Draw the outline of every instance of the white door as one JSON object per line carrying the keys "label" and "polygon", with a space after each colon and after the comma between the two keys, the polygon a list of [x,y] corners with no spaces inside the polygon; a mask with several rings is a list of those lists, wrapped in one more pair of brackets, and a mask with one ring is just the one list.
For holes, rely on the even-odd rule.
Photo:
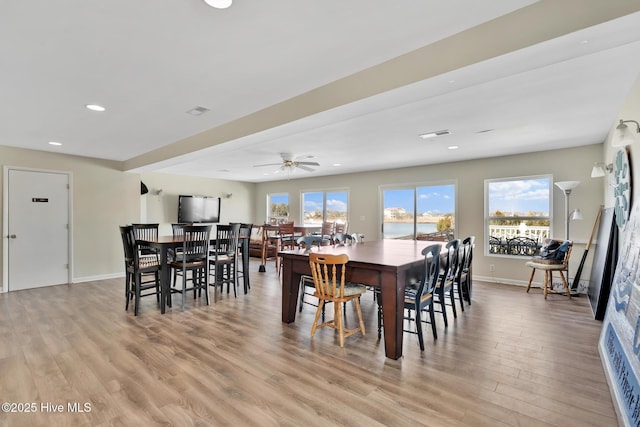
{"label": "white door", "polygon": [[4,237],[8,237],[8,290],[10,291],[69,283],[69,175],[64,173],[31,171],[8,169],[8,231]]}

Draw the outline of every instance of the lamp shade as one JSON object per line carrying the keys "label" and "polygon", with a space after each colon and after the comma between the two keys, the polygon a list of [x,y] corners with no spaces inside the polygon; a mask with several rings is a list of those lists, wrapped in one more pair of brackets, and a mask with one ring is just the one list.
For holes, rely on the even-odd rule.
{"label": "lamp shade", "polygon": [[[630,145],[634,142],[636,138],[635,134],[640,132],[640,125],[637,121],[633,120],[620,120],[620,123],[617,125],[613,135],[611,143],[613,147],[618,147]],[[633,123],[635,128],[636,128],[634,133],[634,129],[630,128],[626,123]]]}
{"label": "lamp shade", "polygon": [[580,209],[576,209],[571,213],[570,218],[572,220],[583,220],[583,214],[582,214]]}
{"label": "lamp shade", "polygon": [[560,182],[555,182],[554,184],[560,189],[564,191],[570,191],[577,187],[580,183],[580,181],[562,181]]}
{"label": "lamp shade", "polygon": [[204,0],[205,3],[210,6],[216,8],[220,9],[224,9],[230,7],[232,3],[232,0]]}
{"label": "lamp shade", "polygon": [[592,169],[591,174],[591,178],[596,178],[605,176],[605,174],[604,170],[600,164],[595,164]]}

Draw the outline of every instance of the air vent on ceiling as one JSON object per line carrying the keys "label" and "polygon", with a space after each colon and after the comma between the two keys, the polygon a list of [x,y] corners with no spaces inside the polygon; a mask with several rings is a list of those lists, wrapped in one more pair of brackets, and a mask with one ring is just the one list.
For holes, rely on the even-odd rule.
{"label": "air vent on ceiling", "polygon": [[200,106],[197,106],[187,111],[187,115],[188,114],[195,116],[199,116],[206,113],[206,112],[210,111],[208,108]]}
{"label": "air vent on ceiling", "polygon": [[431,132],[420,134],[419,137],[423,139],[427,139],[451,134],[451,130],[445,129],[447,130],[442,130]]}

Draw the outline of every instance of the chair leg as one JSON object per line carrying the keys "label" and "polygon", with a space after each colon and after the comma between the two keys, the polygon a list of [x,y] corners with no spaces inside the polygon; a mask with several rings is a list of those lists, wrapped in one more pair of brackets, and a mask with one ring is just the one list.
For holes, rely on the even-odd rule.
{"label": "chair leg", "polygon": [[340,347],[343,348],[344,346],[344,326],[342,316],[342,307],[339,302],[334,302],[334,320],[337,324],[338,329],[339,333],[339,339]]}
{"label": "chair leg", "polygon": [[532,281],[533,280],[536,269],[534,268],[532,268],[532,270],[528,284],[526,291],[528,293],[531,287]]}
{"label": "chair leg", "polygon": [[437,339],[437,333],[435,317],[435,313],[434,308],[432,303],[429,307],[429,312],[432,330],[433,335],[434,339]]}
{"label": "chair leg", "polygon": [[422,351],[424,351],[424,343],[422,326],[421,315],[421,310],[417,308],[416,309],[415,319],[416,327],[416,332],[417,332],[420,349]]}
{"label": "chair leg", "polygon": [[452,309],[454,317],[455,318],[457,318],[457,312],[455,303],[455,299],[453,285],[452,283],[449,293],[449,295],[451,302]]}
{"label": "chair leg", "polygon": [[141,293],[140,289],[142,278],[140,274],[136,276],[134,285],[135,287],[135,292],[134,311],[134,315],[137,316],[139,311],[140,293]]}
{"label": "chair leg", "polygon": [[562,270],[559,271],[559,272],[562,280],[565,292],[565,293],[568,297],[568,299],[571,299],[571,294],[569,288],[568,283]]}
{"label": "chair leg", "polygon": [[316,312],[314,323],[313,322],[311,333],[311,337],[313,337],[316,331],[318,324],[318,322],[321,312],[323,312],[324,306],[324,300],[319,300],[318,308]]}
{"label": "chair leg", "polygon": [[300,285],[299,283],[300,288],[299,292],[300,292],[299,311],[300,312],[302,312],[304,303],[305,287],[306,287],[303,280],[300,280]]}
{"label": "chair leg", "polygon": [[460,307],[462,312],[464,312],[464,308],[463,287],[463,283],[464,283],[462,279],[460,279],[460,280],[457,284],[458,294],[458,298],[460,302]]}
{"label": "chair leg", "polygon": [[[359,297],[353,299],[356,309],[356,311],[359,322],[360,327],[359,329],[363,336],[365,336],[366,332],[365,333],[365,328],[362,316],[360,302]],[[344,310],[345,306],[343,306]]]}
{"label": "chair leg", "polygon": [[126,300],[125,311],[128,311],[129,303],[131,295],[131,276],[129,272],[126,272],[125,283],[125,296]]}
{"label": "chair leg", "polygon": [[448,320],[446,310],[446,303],[444,295],[444,293],[442,293],[442,294],[439,299],[440,299],[440,303],[444,321],[445,327],[448,327]]}
{"label": "chair leg", "polygon": [[544,283],[544,297],[545,301],[547,299],[549,282],[550,278],[550,271],[545,270]]}

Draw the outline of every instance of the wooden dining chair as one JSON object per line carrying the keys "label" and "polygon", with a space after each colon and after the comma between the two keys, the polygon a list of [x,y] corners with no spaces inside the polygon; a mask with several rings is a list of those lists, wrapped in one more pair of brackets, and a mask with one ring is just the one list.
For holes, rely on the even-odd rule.
{"label": "wooden dining chair", "polygon": [[130,300],[134,299],[134,315],[137,316],[139,312],[140,299],[145,296],[156,295],[157,302],[160,303],[161,292],[159,272],[160,274],[160,264],[158,254],[141,255],[140,244],[136,239],[133,226],[120,226],[120,232],[123,244],[125,269],[125,293],[126,301],[125,310],[128,310]]}
{"label": "wooden dining chair", "polygon": [[[211,225],[189,225],[184,227],[184,232],[180,258],[173,261],[168,264],[171,269],[180,269],[182,277],[182,286],[180,287],[174,282],[170,292],[181,294],[181,306],[183,310],[186,302],[186,295],[188,291],[193,290],[195,298],[205,292],[205,296],[206,304],[209,305],[209,297],[208,262]],[[186,285],[191,281],[191,286]]]}
{"label": "wooden dining chair", "polygon": [[[302,274],[300,280],[300,285],[299,312],[302,312],[304,304],[308,304],[317,308],[318,306],[317,302],[305,300],[305,296],[313,296],[315,291],[315,286],[312,275]],[[299,249],[303,249],[308,253],[314,246],[319,247],[322,243],[322,237],[315,235],[305,235],[307,236],[302,236],[297,239],[297,244]],[[323,322],[325,318],[325,314],[323,310],[322,318]]]}
{"label": "wooden dining chair", "polygon": [[[405,314],[404,319],[415,324],[415,331],[411,329],[404,329],[405,332],[413,333],[417,334],[419,344],[421,351],[424,351],[424,341],[422,327],[422,323],[430,323],[434,339],[437,339],[437,333],[434,310],[434,296],[436,287],[440,280],[440,260],[441,244],[433,244],[423,249],[422,254],[424,257],[423,269],[420,281],[417,287],[409,287],[405,288],[404,303]],[[422,319],[422,314],[426,311],[429,315],[429,320]]]}
{"label": "wooden dining chair", "polygon": [[[344,347],[344,339],[358,332],[365,336],[365,328],[362,316],[359,298],[367,289],[364,285],[350,283],[345,281],[346,265],[349,259],[347,254],[334,255],[330,254],[321,254],[312,252],[308,255],[315,287],[315,295],[319,302],[311,332],[312,339],[318,328],[329,327],[337,330],[339,334],[339,341],[340,347]],[[342,303],[353,301],[358,319],[359,327],[354,329],[345,329],[342,311]],[[333,302],[334,310],[334,319],[318,324],[324,305],[329,302]]]}
{"label": "wooden dining chair", "polygon": [[[136,240],[157,240],[158,236],[159,223],[143,223],[145,224],[133,223],[132,226]],[[157,250],[148,246],[140,245],[140,250],[142,255],[157,255]]]}
{"label": "wooden dining chair", "polygon": [[445,243],[446,253],[442,267],[439,274],[440,276],[434,292],[434,304],[440,308],[434,310],[442,314],[445,327],[449,326],[446,306],[451,306],[454,318],[457,318],[457,312],[455,302],[455,295],[454,290],[455,282],[457,278],[459,269],[461,268],[460,261],[460,239],[455,239]]}
{"label": "wooden dining chair", "polygon": [[240,227],[240,223],[226,225],[220,224],[216,226],[216,235],[215,244],[211,250],[209,263],[210,265],[210,274],[214,279],[212,285],[216,291],[219,285],[221,293],[224,288],[224,284],[227,284],[227,293],[229,293],[232,286],[234,291],[234,297],[237,297],[237,287],[238,283],[237,274],[238,244],[238,239]]}
{"label": "wooden dining chair", "polygon": [[[532,268],[532,270],[526,291],[528,293],[531,288],[532,283],[536,270],[542,270],[544,273],[543,286],[543,295],[546,300],[549,293],[560,294],[564,293],[571,300],[571,293],[564,272],[568,270],[568,266],[573,244],[573,240],[546,239],[545,244],[549,244],[553,240],[557,241],[561,247],[564,243],[566,250],[563,256],[560,260],[555,260],[533,259],[527,262],[525,266]],[[561,278],[563,284],[564,292],[558,292],[553,287],[553,272],[558,272]]]}
{"label": "wooden dining chair", "polygon": [[460,252],[462,257],[461,266],[458,273],[458,277],[456,280],[456,286],[459,299],[461,303],[461,308],[464,312],[464,306],[463,301],[467,301],[468,304],[471,305],[472,272],[472,267],[473,253],[475,245],[475,236],[469,236],[462,240],[462,248]]}

